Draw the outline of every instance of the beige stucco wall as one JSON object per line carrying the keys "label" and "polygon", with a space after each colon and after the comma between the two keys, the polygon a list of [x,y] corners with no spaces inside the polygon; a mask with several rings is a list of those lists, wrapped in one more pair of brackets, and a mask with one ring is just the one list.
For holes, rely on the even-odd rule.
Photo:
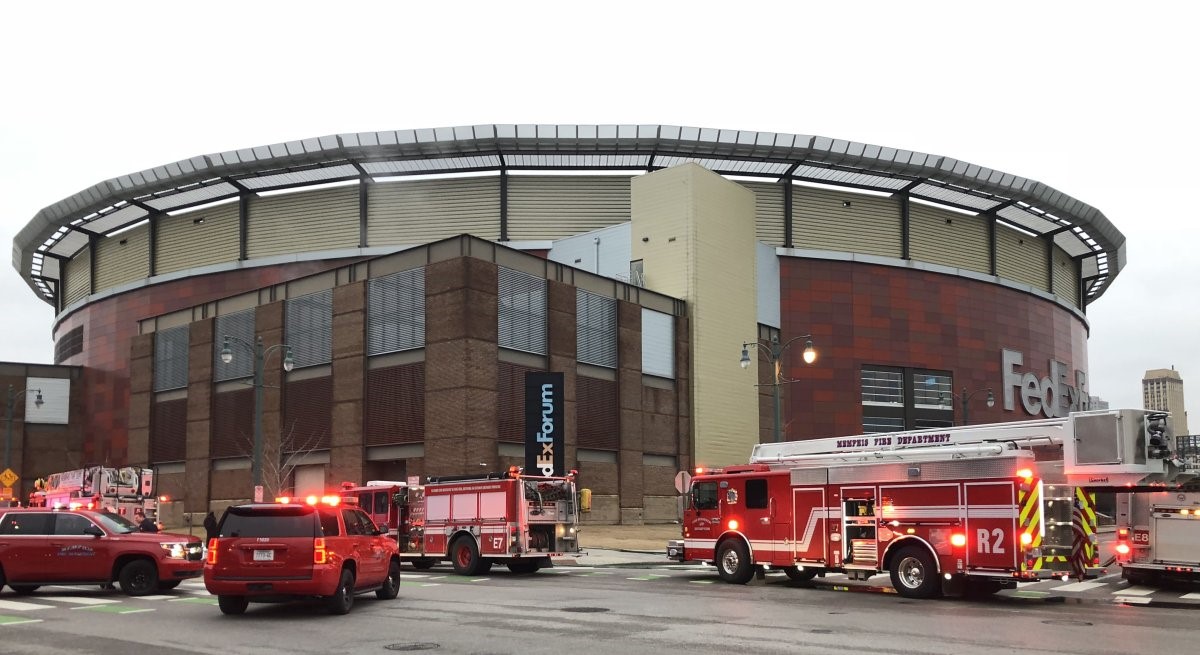
{"label": "beige stucco wall", "polygon": [[739,359],[742,342],[755,339],[757,333],[755,273],[755,193],[696,164],[687,164],[634,178],[631,191],[632,229],[632,259],[642,260],[646,288],[687,300],[693,359],[692,387],[696,465],[714,466],[744,463],[758,437],[758,403],[753,370],[741,370]]}

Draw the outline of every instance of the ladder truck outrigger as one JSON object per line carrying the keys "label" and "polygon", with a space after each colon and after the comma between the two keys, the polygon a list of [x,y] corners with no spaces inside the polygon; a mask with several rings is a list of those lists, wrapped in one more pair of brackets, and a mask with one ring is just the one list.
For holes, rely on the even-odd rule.
{"label": "ladder truck outrigger", "polygon": [[1150,413],[1140,410],[1105,410],[1074,413],[1062,418],[754,445],[749,464],[702,471],[687,481],[681,540],[670,541],[666,552],[671,560],[712,562],[723,581],[744,584],[768,567],[781,569],[792,579],[805,580],[834,571],[862,580],[889,572],[894,589],[904,597],[927,598],[950,592],[991,593],[1027,581],[1084,574],[1099,564],[1096,552],[1094,490],[1142,490],[1181,482],[1197,474],[1160,445],[1163,437],[1149,430]]}

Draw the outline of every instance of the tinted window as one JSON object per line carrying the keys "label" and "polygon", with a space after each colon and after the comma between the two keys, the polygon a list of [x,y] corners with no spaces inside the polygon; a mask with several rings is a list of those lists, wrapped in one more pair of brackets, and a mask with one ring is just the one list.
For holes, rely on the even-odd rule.
{"label": "tinted window", "polygon": [[372,535],[378,527],[372,518],[372,517],[360,511],[356,510],[354,512],[358,515],[364,530],[364,534]]}
{"label": "tinted window", "polygon": [[0,523],[0,534],[11,535],[43,535],[50,534],[53,514],[45,513],[12,513],[5,516]]}
{"label": "tinted window", "polygon": [[374,493],[375,501],[374,509],[370,510],[375,514],[386,514],[388,511],[388,499],[389,493],[385,491]]}
{"label": "tinted window", "polygon": [[309,508],[300,507],[258,508],[253,509],[233,507],[226,512],[219,527],[219,537],[319,537],[317,522],[314,517],[315,513]]}
{"label": "tinted window", "polygon": [[693,485],[692,492],[692,502],[694,509],[701,510],[708,510],[718,508],[717,487],[716,482],[702,482]]}
{"label": "tinted window", "polygon": [[746,495],[745,503],[748,509],[764,509],[768,507],[767,483],[766,479],[751,479],[746,481],[745,491]]}
{"label": "tinted window", "polygon": [[341,532],[337,516],[337,512],[331,511],[320,512],[320,521],[323,535],[327,537],[340,536]]}
{"label": "tinted window", "polygon": [[84,535],[84,529],[89,527],[94,526],[93,522],[83,516],[74,514],[57,514],[54,526],[54,535]]}
{"label": "tinted window", "polygon": [[361,513],[355,510],[346,509],[342,511],[343,519],[346,525],[346,530],[348,535],[362,535],[366,534],[365,530],[360,518]]}

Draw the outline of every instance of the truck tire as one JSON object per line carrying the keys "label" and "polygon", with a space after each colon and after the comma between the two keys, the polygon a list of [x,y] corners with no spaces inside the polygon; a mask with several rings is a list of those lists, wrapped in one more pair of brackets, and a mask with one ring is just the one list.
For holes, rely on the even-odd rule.
{"label": "truck tire", "polygon": [[327,610],[330,614],[339,615],[343,615],[348,614],[353,605],[355,596],[354,592],[355,578],[354,574],[348,569],[343,569],[340,578],[339,583],[333,594],[326,599]]}
{"label": "truck tire", "polygon": [[218,595],[218,604],[222,613],[228,615],[239,615],[244,613],[248,606],[249,602],[247,598],[242,596]]}
{"label": "truck tire", "polygon": [[899,595],[908,598],[932,598],[940,594],[940,585],[934,560],[925,548],[917,546],[907,546],[901,548],[894,556],[890,570],[892,585]]}
{"label": "truck tire", "polygon": [[477,575],[482,572],[483,562],[474,538],[465,535],[459,537],[452,542],[450,550],[450,558],[455,574],[468,576]]}
{"label": "truck tire", "polygon": [[29,595],[41,587],[38,585],[9,585],[17,595]]}
{"label": "truck tire", "polygon": [[817,573],[817,569],[810,567],[806,567],[802,568],[797,566],[790,566],[783,569],[788,578],[794,581],[809,581],[816,577]]}
{"label": "truck tire", "polygon": [[181,581],[179,580],[171,580],[167,581],[160,581],[158,584],[158,591],[166,591],[171,590],[176,588],[180,585]]}
{"label": "truck tire", "polygon": [[508,569],[513,573],[518,574],[531,574],[537,572],[541,567],[541,561],[537,559],[524,559],[511,561],[507,565]]}
{"label": "truck tire", "polygon": [[152,562],[140,559],[129,562],[121,569],[118,577],[121,590],[129,596],[142,596],[151,594],[158,590],[159,579],[156,566]]}
{"label": "truck tire", "polygon": [[393,559],[389,564],[387,576],[383,582],[381,587],[375,592],[378,599],[383,600],[390,600],[396,598],[398,594],[401,576],[400,565],[398,560]]}
{"label": "truck tire", "polygon": [[754,568],[750,558],[747,546],[739,538],[731,538],[722,542],[718,547],[716,561],[719,577],[726,582],[734,584],[746,584],[753,578]]}
{"label": "truck tire", "polygon": [[418,570],[427,570],[435,566],[436,560],[428,558],[421,558],[413,560],[410,562],[413,567]]}

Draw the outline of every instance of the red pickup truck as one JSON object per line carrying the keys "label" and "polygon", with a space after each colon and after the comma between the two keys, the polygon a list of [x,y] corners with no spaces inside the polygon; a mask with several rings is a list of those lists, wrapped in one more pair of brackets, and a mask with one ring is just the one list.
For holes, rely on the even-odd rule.
{"label": "red pickup truck", "polygon": [[184,579],[199,577],[203,569],[203,545],[198,537],[181,534],[140,532],[135,524],[116,514],[80,509],[0,508],[0,587],[6,584],[19,594],[30,594],[43,585],[88,584],[109,585],[116,582],[127,595],[140,596],[174,588]]}

